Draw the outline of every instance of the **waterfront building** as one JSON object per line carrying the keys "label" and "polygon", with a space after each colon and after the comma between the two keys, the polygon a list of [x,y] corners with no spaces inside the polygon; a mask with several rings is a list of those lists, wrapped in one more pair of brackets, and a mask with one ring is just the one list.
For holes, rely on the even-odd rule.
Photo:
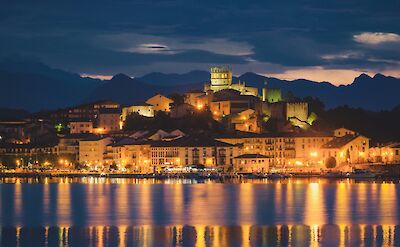
{"label": "waterfront building", "polygon": [[96,135],[89,133],[77,133],[75,134],[71,134],[60,136],[58,141],[57,148],[59,158],[64,160],[63,163],[70,163],[64,161],[67,160],[71,162],[71,163],[75,163],[79,161],[79,141],[89,139],[93,139],[97,137]]}
{"label": "waterfront building", "polygon": [[160,94],[158,94],[154,96],[148,99],[147,99],[145,103],[152,105],[154,107],[154,111],[159,111],[170,112],[170,106],[174,101],[171,99],[167,97]]}
{"label": "waterfront building", "polygon": [[150,166],[150,154],[151,154],[149,141],[139,141],[132,138],[125,138],[114,144],[107,145],[110,146],[112,151],[112,159],[109,163],[113,163],[118,164],[119,168],[123,168],[128,171],[140,173],[153,173],[154,171],[152,166]]}
{"label": "waterfront building", "polygon": [[121,121],[125,122],[126,119],[129,114],[136,113],[142,116],[149,117],[154,117],[154,106],[146,103],[141,103],[137,104],[128,106],[122,108]]}
{"label": "waterfront building", "polygon": [[260,154],[272,158],[269,164],[272,167],[304,167],[312,165],[315,166],[322,164],[318,162],[317,158],[321,157],[320,150],[321,146],[333,139],[332,135],[328,133],[312,132],[301,132],[299,133],[266,133],[260,134],[244,133],[240,133],[237,135],[221,137],[217,138],[218,140],[233,144],[241,144],[240,154]]}
{"label": "waterfront building", "polygon": [[236,172],[245,173],[265,173],[269,172],[269,167],[271,163],[272,165],[273,159],[274,158],[259,154],[244,154],[234,157],[234,166],[233,170]]}
{"label": "waterfront building", "polygon": [[82,140],[79,141],[79,163],[83,164],[88,165],[92,168],[101,168],[104,164],[104,160],[105,162],[104,156],[106,153],[106,146],[111,143],[112,139],[109,137],[94,136],[96,137],[94,137]]}
{"label": "waterfront building", "polygon": [[368,162],[369,140],[367,137],[360,135],[354,135],[346,134],[348,135],[333,138],[332,140],[324,144],[321,148],[322,158],[325,162],[329,159],[334,158],[337,165],[345,164],[349,164],[364,163]]}
{"label": "waterfront building", "polygon": [[371,161],[376,163],[393,164],[400,164],[400,143],[392,143],[388,144],[376,147],[370,148],[369,155]]}
{"label": "waterfront building", "polygon": [[211,168],[227,169],[233,166],[233,158],[239,154],[239,146],[219,141],[212,138],[204,137],[188,136],[169,141],[160,141],[151,143],[151,165],[157,170],[169,167],[176,168],[180,168],[188,166],[199,165]]}
{"label": "waterfront building", "polygon": [[8,165],[13,164],[19,167],[19,166],[38,165],[36,166],[55,164],[57,160],[58,150],[56,143],[36,143],[20,144],[6,143],[2,143],[0,146],[0,165]]}

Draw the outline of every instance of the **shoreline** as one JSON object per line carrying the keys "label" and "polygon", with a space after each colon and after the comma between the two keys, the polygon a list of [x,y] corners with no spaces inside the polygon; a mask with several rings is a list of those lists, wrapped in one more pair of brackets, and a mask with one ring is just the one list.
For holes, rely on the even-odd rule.
{"label": "shoreline", "polygon": [[348,176],[345,174],[339,174],[303,173],[288,173],[266,174],[254,174],[250,173],[232,174],[225,173],[219,174],[184,173],[157,173],[149,174],[127,173],[106,173],[84,172],[10,172],[0,172],[0,178],[74,178],[94,177],[103,178],[123,178],[146,179],[209,179],[213,180],[234,179],[272,179],[305,178],[339,179],[359,179],[372,181],[391,180],[400,179],[399,175],[391,174],[380,174],[373,177],[360,177]]}

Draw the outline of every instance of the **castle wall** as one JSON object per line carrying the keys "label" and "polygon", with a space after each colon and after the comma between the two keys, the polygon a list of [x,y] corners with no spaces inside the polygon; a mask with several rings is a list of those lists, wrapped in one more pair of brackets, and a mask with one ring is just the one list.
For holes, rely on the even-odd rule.
{"label": "castle wall", "polygon": [[308,103],[304,102],[296,102],[294,103],[286,103],[286,119],[290,119],[290,118],[294,117],[302,121],[306,121],[308,117]]}
{"label": "castle wall", "polygon": [[270,103],[274,103],[281,102],[282,100],[282,96],[281,89],[269,89],[268,87],[267,92],[267,101]]}

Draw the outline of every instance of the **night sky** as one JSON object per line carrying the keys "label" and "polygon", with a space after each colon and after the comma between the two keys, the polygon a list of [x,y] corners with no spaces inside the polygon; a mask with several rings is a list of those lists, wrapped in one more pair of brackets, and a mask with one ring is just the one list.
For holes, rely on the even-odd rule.
{"label": "night sky", "polygon": [[87,75],[108,76],[121,72],[133,76],[139,76],[153,71],[181,73],[197,69],[208,70],[210,65],[230,65],[234,70],[234,75],[250,71],[286,79],[305,78],[321,81],[325,80],[337,83],[349,83],[362,72],[373,74],[379,72],[389,75],[400,77],[400,0],[379,1],[375,0],[356,1],[352,0],[330,1],[319,0],[271,1],[219,1],[199,0],[155,1],[148,0],[138,1],[109,1],[97,0],[75,1],[31,1],[3,1],[0,8],[0,57],[21,56],[37,59],[51,66]]}

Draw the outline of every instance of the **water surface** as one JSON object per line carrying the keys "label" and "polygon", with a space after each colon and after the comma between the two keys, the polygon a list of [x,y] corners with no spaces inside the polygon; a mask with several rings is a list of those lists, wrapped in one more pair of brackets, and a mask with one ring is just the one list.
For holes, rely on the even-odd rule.
{"label": "water surface", "polygon": [[399,184],[392,182],[381,182],[342,180],[307,179],[263,180],[240,180],[221,183],[210,181],[182,180],[152,180],[93,178],[67,179],[34,179],[4,178],[0,181],[0,241],[2,246],[186,246],[307,246],[312,245],[335,246],[400,246]]}

